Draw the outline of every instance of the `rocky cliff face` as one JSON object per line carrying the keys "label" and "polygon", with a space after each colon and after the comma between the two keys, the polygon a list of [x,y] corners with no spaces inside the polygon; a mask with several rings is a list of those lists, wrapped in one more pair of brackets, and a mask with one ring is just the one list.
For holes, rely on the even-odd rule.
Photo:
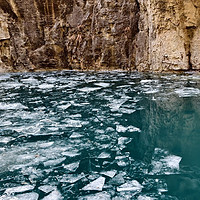
{"label": "rocky cliff face", "polygon": [[62,0],[0,0],[0,71],[25,71],[60,69],[76,69],[80,70],[99,69],[116,69],[148,71],[193,70],[200,70],[200,59],[199,55],[200,47],[200,40],[198,36],[200,31],[200,3],[196,0],[114,0],[70,0],[66,1]]}

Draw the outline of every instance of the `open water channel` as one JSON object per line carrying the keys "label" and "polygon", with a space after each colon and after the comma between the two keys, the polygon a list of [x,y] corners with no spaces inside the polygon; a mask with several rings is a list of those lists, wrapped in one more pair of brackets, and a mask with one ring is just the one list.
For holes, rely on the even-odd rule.
{"label": "open water channel", "polygon": [[0,79],[0,200],[60,200],[64,199],[93,200],[127,200],[131,199],[144,200],[162,199],[167,200],[196,200],[200,198],[200,75],[191,74],[181,75],[165,75],[113,72],[86,73],[67,71],[57,72],[1,74]]}

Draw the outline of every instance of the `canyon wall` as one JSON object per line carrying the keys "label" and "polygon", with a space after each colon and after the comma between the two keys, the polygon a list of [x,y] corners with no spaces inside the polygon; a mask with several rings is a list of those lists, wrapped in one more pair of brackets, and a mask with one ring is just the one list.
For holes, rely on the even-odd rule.
{"label": "canyon wall", "polygon": [[200,51],[200,2],[197,0],[96,0],[30,0],[23,1],[19,0],[0,0],[0,72],[11,71],[26,71],[49,70],[64,69],[87,70],[112,70],[114,69],[148,71],[175,71],[196,70],[200,70],[200,57],[198,56]]}

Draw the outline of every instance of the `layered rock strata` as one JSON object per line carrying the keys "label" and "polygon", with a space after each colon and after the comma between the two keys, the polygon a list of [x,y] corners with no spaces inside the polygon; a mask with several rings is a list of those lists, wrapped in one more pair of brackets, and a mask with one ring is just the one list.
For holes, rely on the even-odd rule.
{"label": "layered rock strata", "polygon": [[200,27],[200,3],[196,0],[113,0],[70,0],[66,1],[62,0],[0,0],[0,71],[25,71],[67,69],[86,70],[110,70],[115,69],[149,71],[200,70],[200,59],[199,55],[200,47],[200,41],[199,37]]}

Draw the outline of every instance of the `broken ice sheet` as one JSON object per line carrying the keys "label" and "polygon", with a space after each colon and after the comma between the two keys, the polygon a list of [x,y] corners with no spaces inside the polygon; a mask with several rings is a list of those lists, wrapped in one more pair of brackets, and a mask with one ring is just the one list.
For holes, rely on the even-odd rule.
{"label": "broken ice sheet", "polygon": [[85,136],[78,133],[74,133],[68,138],[73,139],[75,139],[80,138]]}
{"label": "broken ice sheet", "polygon": [[69,171],[74,172],[78,169],[80,162],[80,161],[76,162],[75,162],[64,166],[64,168],[68,170]]}
{"label": "broken ice sheet", "polygon": [[116,175],[117,171],[118,170],[115,170],[111,171],[106,171],[99,173],[106,176],[112,178]]}
{"label": "broken ice sheet", "polygon": [[116,131],[120,133],[131,132],[141,132],[141,130],[139,128],[132,126],[125,127],[121,125],[117,125],[116,127]]}
{"label": "broken ice sheet", "polygon": [[63,200],[63,197],[62,197],[60,192],[57,190],[55,190],[53,191],[48,195],[46,196],[41,200]]}
{"label": "broken ice sheet", "polygon": [[76,182],[85,177],[84,173],[80,174],[76,175],[78,174],[66,174],[58,181],[61,182],[72,184]]}
{"label": "broken ice sheet", "polygon": [[159,148],[155,148],[155,149],[152,162],[151,161],[152,167],[152,169],[150,173],[151,175],[158,174],[175,174],[179,172],[179,164],[182,158],[180,156],[172,155],[167,155],[169,154],[168,152],[163,150]]}
{"label": "broken ice sheet", "polygon": [[88,195],[78,198],[78,200],[111,200],[111,195],[107,192],[99,192],[99,193]]}
{"label": "broken ice sheet", "polygon": [[44,165],[45,167],[59,165],[60,164],[65,160],[66,160],[65,156],[64,158],[61,158],[53,160],[49,160],[45,162],[44,161]]}
{"label": "broken ice sheet", "polygon": [[104,159],[111,158],[110,154],[106,152],[102,152],[98,157],[100,159]]}
{"label": "broken ice sheet", "polygon": [[6,191],[4,193],[9,195],[10,194],[20,193],[29,191],[33,190],[35,186],[31,185],[26,185],[22,186],[19,186],[6,189]]}
{"label": "broken ice sheet", "polygon": [[76,151],[66,151],[61,153],[63,154],[61,155],[68,157],[73,158],[77,156],[81,155],[81,153],[79,153]]}
{"label": "broken ice sheet", "polygon": [[82,190],[89,191],[102,191],[105,181],[105,178],[103,177],[99,177],[99,178],[93,181],[84,187],[83,186]]}
{"label": "broken ice sheet", "polygon": [[37,188],[45,193],[48,193],[53,191],[57,189],[57,187],[56,186],[48,185],[44,185]]}
{"label": "broken ice sheet", "polygon": [[143,186],[136,180],[131,180],[133,181],[128,181],[122,185],[118,187],[117,186],[117,191],[119,192],[132,191],[136,191],[140,192],[142,190]]}

